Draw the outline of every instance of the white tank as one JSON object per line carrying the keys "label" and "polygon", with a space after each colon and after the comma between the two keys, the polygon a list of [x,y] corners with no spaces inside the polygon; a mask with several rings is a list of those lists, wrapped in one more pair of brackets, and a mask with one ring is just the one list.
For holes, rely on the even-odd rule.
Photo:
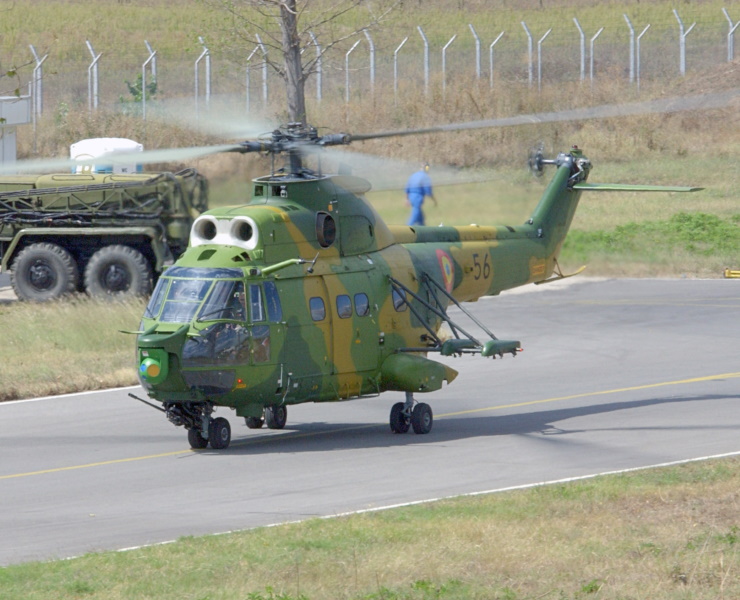
{"label": "white tank", "polygon": [[[74,159],[87,160],[92,159],[97,161],[92,166],[82,165],[75,168],[77,173],[89,171],[99,173],[134,173],[142,171],[141,164],[137,164],[134,155],[127,161],[105,164],[104,157],[116,154],[130,155],[143,151],[143,145],[133,140],[122,138],[93,138],[79,141],[70,146],[70,157]],[[97,162],[98,157],[101,161]]]}

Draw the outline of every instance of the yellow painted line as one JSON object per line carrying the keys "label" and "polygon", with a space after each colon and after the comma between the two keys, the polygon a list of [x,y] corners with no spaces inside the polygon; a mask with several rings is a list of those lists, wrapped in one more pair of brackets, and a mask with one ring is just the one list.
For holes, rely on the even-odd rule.
{"label": "yellow painted line", "polygon": [[[441,418],[536,405],[574,399],[606,395],[678,385],[683,385],[725,379],[740,378],[740,372],[722,374],[642,385],[629,387],[570,395],[530,401],[441,414],[435,418]],[[4,480],[104,466],[196,453],[202,451],[189,449],[184,450],[91,463],[0,476],[0,480]],[[237,441],[231,446],[243,446],[248,444],[270,442],[282,439],[286,435],[291,439],[311,437],[328,433],[324,431],[306,433],[276,435]],[[340,429],[343,432],[374,428],[379,424],[369,424]]]}
{"label": "yellow painted line", "polygon": [[560,401],[620,393],[631,391],[636,391],[675,385],[682,385],[722,379],[740,378],[740,372],[716,375],[664,382],[593,392],[589,392],[567,396],[563,396],[512,404],[448,413],[439,416],[445,417],[471,414],[488,411],[522,407]]}

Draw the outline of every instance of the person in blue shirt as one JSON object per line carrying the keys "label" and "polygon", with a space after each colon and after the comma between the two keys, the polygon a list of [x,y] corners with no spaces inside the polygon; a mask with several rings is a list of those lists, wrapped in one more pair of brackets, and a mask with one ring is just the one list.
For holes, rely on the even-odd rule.
{"label": "person in blue shirt", "polygon": [[406,204],[411,207],[411,214],[407,224],[410,226],[425,224],[422,208],[423,203],[426,196],[430,197],[436,206],[438,205],[437,201],[433,194],[431,179],[428,173],[430,167],[425,162],[420,170],[412,174],[409,179],[406,186]]}

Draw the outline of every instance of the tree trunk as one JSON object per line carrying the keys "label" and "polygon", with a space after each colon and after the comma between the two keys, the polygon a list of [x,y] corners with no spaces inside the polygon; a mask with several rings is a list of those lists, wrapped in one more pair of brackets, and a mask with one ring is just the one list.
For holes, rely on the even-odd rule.
{"label": "tree trunk", "polygon": [[304,86],[305,82],[302,69],[300,49],[300,41],[297,28],[297,15],[296,0],[285,0],[280,6],[281,16],[282,42],[285,64],[285,79],[287,95],[288,111],[290,121],[306,123],[306,112]]}

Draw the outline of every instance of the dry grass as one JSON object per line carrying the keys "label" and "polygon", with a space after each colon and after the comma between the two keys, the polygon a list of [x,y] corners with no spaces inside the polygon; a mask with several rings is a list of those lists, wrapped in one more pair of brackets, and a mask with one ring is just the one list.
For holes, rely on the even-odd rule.
{"label": "dry grass", "polygon": [[81,297],[71,301],[43,304],[13,302],[0,305],[0,329],[3,333],[3,343],[0,347],[0,400],[32,397],[135,384],[137,380],[134,362],[135,336],[122,334],[119,330],[136,331],[145,305],[143,301],[125,303],[104,303]]}

